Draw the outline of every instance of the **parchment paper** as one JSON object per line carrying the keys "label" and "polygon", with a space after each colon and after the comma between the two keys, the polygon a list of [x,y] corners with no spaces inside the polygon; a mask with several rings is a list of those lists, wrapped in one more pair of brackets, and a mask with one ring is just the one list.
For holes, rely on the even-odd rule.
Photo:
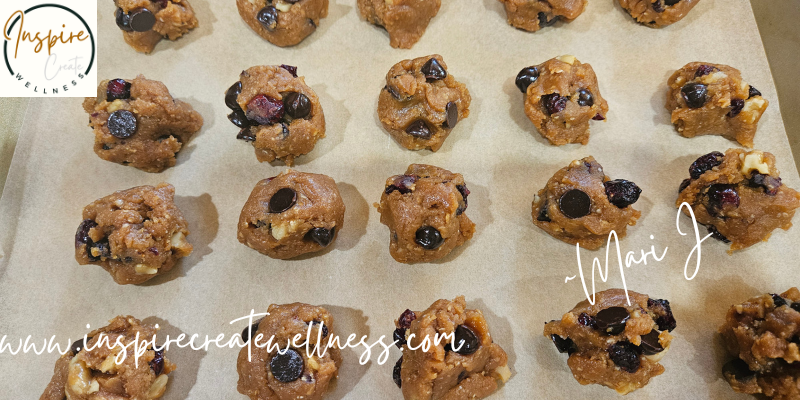
{"label": "parchment paper", "polygon": [[[618,398],[613,389],[579,385],[550,341],[542,336],[543,322],[558,318],[585,297],[579,278],[565,284],[565,277],[578,274],[575,248],[552,238],[531,224],[531,199],[556,170],[581,157],[594,155],[612,178],[632,179],[645,190],[636,206],[644,215],[622,243],[622,252],[669,248],[664,260],[625,269],[628,289],[671,300],[678,323],[672,348],[662,362],[667,371],[630,397],[640,399],[747,399],[731,390],[719,372],[727,357],[715,333],[729,306],[763,292],[780,292],[796,284],[799,228],[775,232],[770,241],[729,256],[721,242],[704,242],[701,269],[694,281],[686,281],[682,271],[695,239],[677,234],[674,203],[678,186],[696,156],[737,145],[721,137],[682,138],[674,131],[664,106],[667,76],[687,62],[702,60],[735,66],[771,103],[759,126],[755,147],[775,153],[785,185],[800,187],[780,115],[776,93],[749,1],[704,0],[681,22],[658,31],[637,24],[612,0],[592,0],[578,20],[531,34],[508,27],[501,4],[495,0],[446,0],[421,41],[411,50],[391,49],[385,32],[360,20],[353,0],[331,1],[330,13],[317,32],[295,48],[279,49],[256,36],[241,20],[232,1],[191,0],[202,25],[179,42],[162,42],[151,56],[136,53],[126,45],[114,23],[112,2],[99,2],[99,78],[130,78],[139,73],[166,83],[174,96],[189,102],[206,118],[203,129],[178,156],[178,166],[156,175],[100,160],[92,151],[93,136],[78,99],[33,99],[29,106],[0,208],[0,332],[13,342],[32,334],[38,343],[54,334],[63,345],[121,313],[160,323],[165,334],[232,335],[247,325],[227,323],[254,310],[264,312],[270,303],[304,302],[325,305],[335,316],[338,335],[369,335],[371,341],[392,333],[394,320],[404,309],[425,310],[434,300],[465,294],[469,304],[484,311],[495,340],[507,350],[514,375],[493,399]],[[345,225],[332,250],[293,261],[272,260],[238,243],[235,226],[242,206],[256,182],[284,170],[282,165],[258,164],[249,144],[236,140],[237,129],[227,121],[223,95],[241,71],[255,64],[294,64],[320,98],[327,118],[327,135],[310,155],[299,158],[297,170],[329,174],[337,181],[347,207]],[[189,222],[194,253],[168,275],[139,286],[118,286],[100,266],[78,266],[73,257],[73,237],[85,205],[116,190],[165,181],[177,188],[177,202]],[[410,266],[396,263],[388,254],[389,233],[371,204],[379,200],[385,179],[415,162],[434,164],[463,174],[472,193],[467,214],[477,223],[476,237],[441,262]],[[451,73],[468,86],[473,98],[470,117],[461,122],[438,153],[401,149],[381,128],[375,110],[386,72],[397,60],[442,53]],[[524,114],[522,96],[512,82],[519,69],[568,53],[593,66],[610,109],[607,123],[593,123],[590,144],[553,147],[540,137]],[[171,379],[166,399],[239,399],[235,363],[238,350],[212,348],[208,351],[172,350],[167,355],[180,366]],[[328,399],[401,399],[390,372],[400,352],[395,349],[387,364],[358,365],[359,349],[346,351],[338,385]],[[37,399],[50,378],[57,355],[11,354],[0,354],[0,398]],[[608,284],[598,281],[597,290],[623,285],[613,257]],[[604,258],[605,251],[581,252],[587,275],[592,257]],[[687,218],[680,218],[684,232],[692,232]]]}

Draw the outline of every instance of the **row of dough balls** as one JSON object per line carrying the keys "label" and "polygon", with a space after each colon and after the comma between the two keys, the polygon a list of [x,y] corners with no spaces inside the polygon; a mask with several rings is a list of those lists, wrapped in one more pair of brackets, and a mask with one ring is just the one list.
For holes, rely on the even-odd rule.
{"label": "row of dough balls", "polygon": [[[163,182],[158,187],[142,186],[116,192],[86,206],[75,239],[75,253],[78,263],[101,265],[120,284],[139,284],[169,271],[179,259],[190,254],[193,246],[185,239],[189,233],[185,219],[173,201],[175,188]],[[795,211],[800,205],[800,193],[782,184],[773,154],[755,150],[730,149],[725,153],[715,152],[699,157],[689,168],[689,177],[680,184],[676,206],[687,203],[696,219],[716,239],[731,244],[731,251],[742,249],[767,240],[776,228],[789,229]],[[287,259],[329,248],[344,228],[345,205],[334,180],[326,175],[300,172],[290,169],[276,176],[258,182],[243,207],[239,218],[237,235],[240,242],[272,258]],[[389,227],[389,252],[396,261],[403,263],[431,262],[442,258],[474,236],[475,226],[466,213],[470,191],[462,175],[432,165],[412,164],[404,173],[387,178],[377,207],[381,223]],[[532,201],[532,223],[558,240],[590,249],[604,246],[613,230],[621,239],[626,236],[628,226],[635,225],[642,214],[633,207],[643,191],[635,183],[622,179],[611,179],[593,156],[572,162],[554,174]]]}
{"label": "row of dough balls", "polygon": [[[625,395],[646,386],[651,379],[666,372],[660,362],[670,348],[677,323],[669,301],[619,289],[610,289],[596,294],[594,305],[585,299],[560,318],[545,324],[543,335],[551,340],[558,351],[569,356],[567,363],[575,379],[582,384],[600,384]],[[481,310],[467,308],[464,296],[459,296],[452,301],[440,299],[423,311],[404,310],[396,321],[392,339],[403,354],[394,365],[392,377],[405,400],[480,399],[488,397],[512,377],[507,354],[493,339]],[[322,400],[339,374],[343,359],[339,348],[331,345],[336,334],[333,316],[325,308],[301,303],[268,306],[268,315],[245,328],[241,334],[242,342],[257,345],[242,347],[237,358],[238,392],[254,400]],[[800,394],[800,378],[794,365],[797,361],[800,330],[800,290],[792,288],[781,294],[765,294],[731,307],[719,332],[731,359],[722,368],[722,375],[736,392],[763,395],[779,400],[797,399]],[[114,359],[121,350],[100,344],[103,337],[128,346],[137,340],[151,340],[159,328],[129,316],[117,316],[105,327],[93,331],[74,343],[68,352],[57,360],[54,375],[39,400],[78,400],[104,398],[159,399],[166,393],[170,373],[178,367],[166,358],[166,349],[149,348],[136,362],[131,356],[118,366]],[[452,335],[452,339],[434,342],[434,335]],[[332,346],[323,353],[314,351],[314,346]],[[433,343],[428,351],[421,345],[426,338]],[[280,350],[265,345],[270,339]],[[306,339],[312,352],[306,351]]]}
{"label": "row of dough balls", "polygon": [[[132,80],[116,79],[100,82],[97,97],[87,98],[83,105],[95,134],[94,151],[103,159],[151,172],[158,172],[176,164],[176,154],[202,126],[203,118],[187,103],[173,99],[165,85],[140,76]],[[318,97],[292,65],[252,67],[242,72],[238,80],[226,92],[225,103],[232,111],[228,118],[240,130],[236,137],[253,145],[257,159],[262,162],[281,161],[292,167],[295,158],[311,152],[319,139],[325,138],[325,116]],[[392,138],[407,149],[437,151],[460,121],[468,117],[471,98],[468,89],[451,74],[441,56],[433,55],[402,61],[394,65],[386,75],[386,83],[379,95],[377,112],[382,125]],[[769,104],[759,91],[741,79],[740,71],[725,65],[692,61],[669,77],[666,107],[678,132],[685,137],[714,134],[735,140],[744,146],[752,147],[758,122]],[[573,56],[563,56],[521,69],[514,82],[524,95],[525,112],[539,133],[553,144],[588,143],[590,121],[607,120],[608,103],[601,95],[597,79],[591,65],[582,63]]]}
{"label": "row of dough balls", "polygon": [[[115,20],[126,42],[138,52],[150,53],[161,39],[175,40],[198,26],[198,21],[188,0],[115,0],[116,9]],[[292,46],[299,43],[316,30],[321,18],[327,17],[329,0],[235,0],[241,17],[258,35],[277,46]],[[362,18],[371,23],[384,28],[389,34],[391,46],[397,48],[411,48],[423,35],[430,21],[438,12],[441,5],[441,0],[358,0],[357,4]],[[568,23],[578,17],[584,10],[587,0],[498,0],[505,5],[509,24],[517,28],[533,32],[562,20]],[[618,0],[619,4],[637,21],[649,27],[662,27],[681,20],[695,5],[699,0]]]}

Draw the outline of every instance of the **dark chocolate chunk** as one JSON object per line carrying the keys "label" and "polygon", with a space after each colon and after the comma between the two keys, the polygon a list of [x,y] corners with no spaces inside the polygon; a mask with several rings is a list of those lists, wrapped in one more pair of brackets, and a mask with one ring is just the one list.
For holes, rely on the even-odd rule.
{"label": "dark chocolate chunk", "polygon": [[290,188],[281,188],[274,194],[272,196],[269,201],[268,210],[271,213],[281,213],[289,209],[295,205],[297,198],[297,194],[295,190]]}
{"label": "dark chocolate chunk", "polygon": [[422,66],[421,71],[429,81],[445,79],[447,77],[447,73],[439,61],[434,58],[431,58]]}
{"label": "dark chocolate chunk", "polygon": [[530,66],[522,69],[517,75],[515,80],[515,84],[519,89],[522,93],[526,93],[529,86],[534,83],[538,80],[540,74],[538,68],[534,66]]}
{"label": "dark chocolate chunk", "polygon": [[617,335],[623,332],[625,329],[627,321],[630,317],[628,310],[622,307],[611,307],[602,310],[596,314],[595,318],[597,329],[604,333],[611,335]]}
{"label": "dark chocolate chunk", "polygon": [[583,217],[587,215],[591,212],[591,207],[592,203],[590,197],[584,192],[578,189],[572,189],[562,195],[559,201],[559,207],[562,213],[569,218],[574,219]]}
{"label": "dark chocolate chunk", "polygon": [[269,362],[269,367],[272,374],[278,381],[286,383],[295,381],[301,377],[304,367],[304,360],[297,350],[286,348],[282,355],[280,350]]}
{"label": "dark chocolate chunk", "polygon": [[138,123],[135,114],[126,110],[117,110],[110,115],[107,123],[107,127],[111,135],[118,138],[123,139],[129,138],[136,132]]}
{"label": "dark chocolate chunk", "polygon": [[416,231],[415,236],[415,242],[422,247],[427,250],[434,250],[440,246],[444,243],[444,239],[442,238],[441,234],[436,228],[429,226],[423,226]]}

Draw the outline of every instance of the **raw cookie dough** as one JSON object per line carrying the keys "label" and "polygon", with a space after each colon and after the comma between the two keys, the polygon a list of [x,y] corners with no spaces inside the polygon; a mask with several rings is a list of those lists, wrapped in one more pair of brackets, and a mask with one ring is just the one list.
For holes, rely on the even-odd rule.
{"label": "raw cookie dough", "polygon": [[752,147],[758,121],[770,103],[760,95],[759,91],[742,80],[740,73],[737,69],[725,65],[697,62],[692,62],[675,72],[669,79],[666,107],[671,113],[671,121],[682,136],[690,138],[700,135],[715,134],[736,141],[743,146]]}
{"label": "raw cookie dough", "polygon": [[[507,382],[511,375],[505,351],[492,340],[487,323],[480,310],[466,309],[464,296],[460,296],[451,301],[440,299],[423,312],[404,311],[397,322],[394,337],[403,354],[394,367],[393,378],[402,391],[405,400],[469,399],[484,399],[497,390],[498,384]],[[437,336],[452,335],[437,344],[432,344],[426,353],[420,346],[427,337],[433,343]],[[416,350],[409,349],[407,339],[410,343]]]}
{"label": "raw cookie dough", "polygon": [[[335,336],[332,315],[324,308],[301,303],[295,303],[284,305],[270,305],[268,309],[269,314],[243,332],[244,342],[254,341],[247,347],[242,348],[237,359],[238,383],[238,391],[253,400],[288,400],[292,399],[319,400],[324,397],[332,380],[336,379],[342,362],[339,348],[334,345],[326,349],[331,336]],[[301,347],[287,346],[292,340]],[[252,350],[252,356],[248,360],[248,347]],[[301,335],[301,340],[294,341],[295,335]],[[307,351],[305,341],[310,340]],[[265,346],[272,337],[271,345]],[[318,356],[324,349],[324,356]],[[314,350],[319,344],[319,351]],[[278,345],[282,354],[277,350]]]}
{"label": "raw cookie dough", "polygon": [[700,0],[618,0],[620,6],[624,9],[638,22],[650,27],[658,28],[670,25],[683,19],[689,12]]}
{"label": "raw cookie dough", "polygon": [[387,179],[380,203],[375,205],[381,216],[379,221],[390,228],[390,254],[397,261],[403,263],[428,262],[444,257],[467,240],[471,239],[475,231],[475,225],[464,213],[467,207],[467,197],[470,193],[461,174],[456,174],[438,167],[421,164],[411,164],[404,175],[397,175]]}
{"label": "raw cookie dough", "polygon": [[332,178],[324,175],[298,172],[290,169],[275,177],[260,181],[253,190],[240,215],[238,226],[238,241],[270,257],[278,259],[288,259],[307,253],[319,251],[327,247],[335,240],[341,229],[344,221],[345,207],[335,182]]}
{"label": "raw cookie dough", "polygon": [[621,394],[626,394],[643,387],[654,377],[664,372],[664,367],[658,363],[669,348],[672,337],[670,333],[677,325],[667,300],[652,299],[645,295],[629,291],[630,306],[623,289],[611,289],[596,294],[594,306],[584,299],[560,319],[545,324],[544,335],[552,340],[559,352],[569,354],[568,364],[576,380],[582,385],[600,384],[616,390]]}
{"label": "raw cookie dough", "polygon": [[794,287],[779,295],[775,294],[766,294],[752,298],[745,302],[731,307],[727,314],[725,322],[719,329],[723,341],[730,354],[736,358],[724,365],[722,371],[724,377],[736,392],[751,394],[761,394],[775,400],[800,400],[800,291]]}
{"label": "raw cookie dough", "polygon": [[[163,350],[157,351],[150,348],[137,358],[133,356],[133,342],[137,340],[137,332],[139,341],[152,341],[158,328],[129,316],[118,316],[111,320],[108,326],[93,331],[87,335],[87,345],[91,350],[84,349],[84,338],[80,339],[73,344],[70,350],[56,361],[53,377],[39,400],[89,400],[122,399],[152,400],[160,398],[164,395],[169,378],[168,374],[175,370],[176,366],[165,357]],[[116,358],[122,349],[116,344],[117,340],[128,347],[124,361],[117,365]]]}
{"label": "raw cookie dough", "polygon": [[225,98],[226,105],[234,111],[227,118],[240,129],[237,139],[252,142],[257,158],[260,162],[272,162],[277,159],[292,167],[295,157],[311,152],[317,141],[325,136],[325,118],[317,95],[304,81],[304,77],[297,77],[297,67],[283,65],[278,66],[256,66],[242,72],[239,80],[227,90]]}
{"label": "raw cookie dough", "polygon": [[242,19],[260,36],[275,45],[282,47],[293,46],[299,43],[316,30],[322,18],[327,17],[329,0],[236,0],[237,8]]}
{"label": "raw cookie dough", "polygon": [[509,24],[517,28],[532,32],[537,31],[542,28],[553,24],[560,20],[570,22],[579,16],[584,10],[588,0],[551,0],[547,1],[533,0],[498,0],[504,4],[507,15],[507,19]]}
{"label": "raw cookie dough", "polygon": [[[755,150],[729,149],[724,155],[719,152],[713,152],[700,157],[689,167],[690,178],[684,180],[680,187],[676,207],[685,202],[689,204],[698,223],[706,225],[713,237],[726,243],[731,243],[730,251],[740,250],[769,239],[773,230],[780,228],[787,230],[792,226],[792,219],[796,210],[800,205],[800,193],[782,184],[779,172],[775,166],[775,157],[770,153]],[[689,210],[683,208],[684,213],[689,215]]]}
{"label": "raw cookie dough", "polygon": [[532,206],[533,223],[555,238],[574,245],[579,243],[582,248],[594,250],[607,243],[611,231],[615,231],[620,239],[626,236],[627,225],[635,225],[641,214],[638,210],[633,209],[631,205],[638,201],[641,191],[635,183],[622,179],[612,180],[604,174],[602,166],[591,156],[580,160],[575,160],[568,166],[558,171],[538,193],[534,198]]}
{"label": "raw cookie dough", "polygon": [[468,116],[471,97],[465,85],[459,82],[447,71],[447,67],[440,55],[432,55],[411,60],[404,60],[394,65],[386,75],[386,85],[380,93],[378,104],[378,116],[383,126],[399,144],[408,149],[417,150],[428,148],[434,151],[438,150],[457,123]]}
{"label": "raw cookie dough", "polygon": [[395,48],[410,49],[423,35],[430,21],[438,12],[441,5],[441,0],[358,0],[357,2],[360,14],[365,20],[375,25],[385,28],[390,37],[390,45]]}
{"label": "raw cookie dough", "polygon": [[157,43],[166,38],[174,41],[198,26],[194,11],[187,0],[114,0],[117,7],[115,18],[117,25],[123,32],[124,40],[138,52],[148,53],[152,52]]}
{"label": "raw cookie dough", "polygon": [[601,97],[595,73],[589,64],[583,64],[573,56],[566,55],[551,59],[537,66],[526,67],[520,71],[515,80],[515,84],[525,95],[525,113],[534,124],[541,135],[555,145],[574,143],[587,144],[589,139],[589,120],[605,120],[608,109],[608,103]]}
{"label": "raw cookie dough", "polygon": [[83,108],[90,116],[89,126],[93,128],[95,136],[94,152],[102,159],[124,165],[129,165],[148,172],[160,172],[176,164],[176,154],[203,125],[203,117],[187,103],[173,98],[164,84],[139,75],[130,82],[122,79],[104,80],[99,84],[97,98],[87,97],[83,103]]}
{"label": "raw cookie dough", "polygon": [[174,195],[174,186],[162,182],[157,187],[142,186],[116,192],[110,195],[97,200],[85,207],[83,211],[83,220],[77,230],[75,238],[75,257],[80,265],[92,264],[99,265],[109,272],[118,284],[138,284],[170,271],[179,259],[192,253],[193,247],[185,240],[188,234],[187,223],[173,201]]}

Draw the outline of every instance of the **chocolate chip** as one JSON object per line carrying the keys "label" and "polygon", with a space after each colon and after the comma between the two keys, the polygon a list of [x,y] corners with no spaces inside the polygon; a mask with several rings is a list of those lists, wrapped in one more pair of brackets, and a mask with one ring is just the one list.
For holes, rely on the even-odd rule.
{"label": "chocolate chip", "polygon": [[440,233],[436,228],[428,226],[423,226],[416,231],[415,236],[415,242],[422,247],[427,250],[434,250],[444,243],[444,239],[442,237]]}
{"label": "chocolate chip", "polygon": [[561,336],[555,334],[551,334],[550,337],[560,354],[561,353],[566,353],[570,355],[578,350],[572,339],[568,338],[565,339],[560,337]]}
{"label": "chocolate chip", "polygon": [[164,359],[163,350],[155,350],[154,353],[155,353],[154,358],[150,361],[149,365],[152,370],[156,376],[160,376],[163,371],[164,365]]}
{"label": "chocolate chip", "polygon": [[782,181],[780,177],[776,178],[769,175],[757,173],[753,173],[750,182],[750,186],[757,187],[762,187],[767,195],[773,196],[777,195],[779,189],[782,185]]}
{"label": "chocolate chip", "polygon": [[568,98],[560,96],[558,93],[553,93],[551,94],[543,95],[541,98],[541,103],[548,115],[555,114],[562,111],[566,108]]}
{"label": "chocolate chip", "polygon": [[552,222],[549,216],[548,207],[548,203],[546,200],[545,202],[541,207],[538,213],[537,217],[537,221],[544,222]]}
{"label": "chocolate chip", "polygon": [[316,242],[322,247],[326,247],[330,244],[334,237],[335,231],[335,227],[330,230],[324,228],[312,228],[305,236],[306,240],[310,240]]}
{"label": "chocolate chip", "polygon": [[711,225],[707,226],[707,230],[711,235],[711,237],[726,244],[731,242],[729,239],[719,232],[715,226]]}
{"label": "chocolate chip", "polygon": [[392,184],[388,186],[385,190],[386,195],[390,194],[394,191],[398,191],[402,194],[406,194],[412,192],[411,186],[417,181],[417,177],[413,175],[400,175],[395,178]]}
{"label": "chocolate chip", "polygon": [[592,119],[592,120],[596,120],[601,121],[606,119],[602,114],[598,113]]}
{"label": "chocolate chip", "polygon": [[268,213],[281,213],[289,209],[295,205],[297,198],[297,194],[295,190],[291,188],[281,188],[274,194],[272,196],[269,201],[268,208]]}
{"label": "chocolate chip", "polygon": [[572,189],[562,195],[559,201],[559,207],[562,213],[569,218],[572,219],[580,218],[587,215],[591,212],[591,207],[592,203],[590,197],[584,192],[578,189]]}
{"label": "chocolate chip", "polygon": [[734,117],[740,113],[743,109],[745,104],[745,101],[741,99],[732,99],[731,102],[731,109],[726,115],[729,117]]}
{"label": "chocolate chip", "polygon": [[652,6],[653,10],[657,12],[657,13],[661,13],[665,11],[665,10],[663,7],[661,0],[654,0],[654,3],[653,1]]}
{"label": "chocolate chip", "polygon": [[235,125],[240,128],[247,128],[251,126],[250,122],[247,118],[244,111],[240,109],[236,109],[232,113],[228,115],[228,119]]}
{"label": "chocolate chip", "polygon": [[110,258],[111,254],[110,248],[107,238],[102,240],[91,244],[87,247],[87,255],[90,261],[95,262],[100,261],[103,259]]}
{"label": "chocolate chip", "polygon": [[396,99],[397,100],[403,100],[403,99],[396,89],[393,87],[389,85],[385,85],[384,87],[384,91],[385,90],[392,95],[392,97]]}
{"label": "chocolate chip", "polygon": [[112,136],[122,139],[130,138],[137,130],[137,121],[136,116],[132,112],[125,110],[117,110],[110,115],[107,124],[109,132]]}
{"label": "chocolate chip", "polygon": [[318,320],[313,320],[308,324],[313,327],[315,325],[321,325],[322,329],[322,336],[323,338],[327,337],[329,333],[327,325],[325,325],[322,321]]}
{"label": "chocolate chip", "polygon": [[594,101],[592,93],[587,89],[579,89],[577,92],[578,96],[577,103],[581,106],[588,106],[590,107],[594,105]]}
{"label": "chocolate chip", "polygon": [[269,366],[272,374],[279,382],[287,383],[295,381],[301,377],[304,367],[304,361],[301,355],[296,350],[287,348],[283,354],[279,351],[270,361]]}
{"label": "chocolate chip", "polygon": [[426,140],[430,139],[432,135],[431,131],[427,125],[423,120],[416,120],[409,125],[405,130],[406,133],[412,136],[422,139]]}
{"label": "chocolate chip", "polygon": [[748,99],[753,97],[756,96],[762,96],[761,92],[752,86],[749,86],[749,88]]}
{"label": "chocolate chip", "polygon": [[641,193],[641,189],[633,182],[621,179],[609,181],[604,182],[605,191],[609,201],[618,208],[624,208],[637,202]]}
{"label": "chocolate chip", "polygon": [[[83,349],[84,345],[84,338],[81,338],[73,343],[70,348],[71,353],[73,357],[78,355],[79,352]],[[90,340],[91,342],[92,337],[86,337],[86,340],[87,344]]]}
{"label": "chocolate chip", "polygon": [[146,9],[141,9],[130,13],[130,20],[129,24],[132,30],[136,32],[144,32],[148,31],[152,29],[156,22],[156,17],[150,10]]}
{"label": "chocolate chip", "polygon": [[403,357],[401,356],[398,360],[393,368],[393,379],[398,388],[401,388],[402,381],[401,376],[401,369]]}
{"label": "chocolate chip", "polygon": [[739,382],[741,382],[752,379],[756,376],[756,373],[750,370],[749,365],[744,361],[738,358],[728,362],[723,366],[722,371],[724,376],[729,379],[732,378]]}
{"label": "chocolate chip", "polygon": [[721,152],[712,152],[707,154],[700,157],[693,162],[690,167],[689,172],[692,179],[697,179],[704,173],[710,170],[719,165],[723,162],[724,156]]}
{"label": "chocolate chip", "polygon": [[695,78],[701,77],[711,73],[712,72],[718,69],[717,68],[709,65],[705,65],[705,64],[698,67],[695,73]]}
{"label": "chocolate chip", "polygon": [[631,373],[635,373],[639,368],[641,363],[640,357],[640,349],[631,343],[626,341],[617,342],[608,349],[609,357],[614,363],[617,366],[624,371]]}
{"label": "chocolate chip", "polygon": [[648,307],[657,317],[655,321],[660,331],[666,330],[670,332],[676,328],[677,324],[671,309],[669,301],[664,299],[654,299],[650,298],[648,301]]}
{"label": "chocolate chip", "polygon": [[595,318],[584,312],[579,315],[578,319],[578,323],[581,325],[589,327],[595,329],[597,329],[597,324]]}
{"label": "chocolate chip", "polygon": [[691,179],[687,178],[682,181],[679,187],[679,193],[680,193],[688,187],[691,183]]}
{"label": "chocolate chip", "polygon": [[405,329],[410,328],[412,322],[417,318],[415,313],[409,309],[406,309],[400,316],[398,319],[398,324],[400,328]]}
{"label": "chocolate chip", "polygon": [[115,18],[117,26],[122,30],[127,32],[131,32],[134,30],[130,26],[130,16],[126,13],[120,8],[117,8],[115,14]]}
{"label": "chocolate chip", "polygon": [[682,0],[664,0],[666,6],[672,6],[680,2]]}
{"label": "chocolate chip", "polygon": [[226,92],[225,98],[225,102],[228,107],[233,110],[241,109],[241,106],[238,104],[237,99],[242,90],[242,81],[238,81],[232,85]]}
{"label": "chocolate chip", "polygon": [[597,328],[602,332],[611,335],[617,335],[623,332],[625,329],[627,321],[630,317],[628,310],[622,307],[613,307],[604,309],[596,314],[595,319]]}
{"label": "chocolate chip", "polygon": [[131,95],[130,90],[132,84],[122,79],[113,79],[108,82],[106,92],[106,101],[111,102],[118,99],[124,100],[129,99]]}
{"label": "chocolate chip", "polygon": [[777,294],[771,294],[772,300],[773,298],[774,307],[777,308],[784,306],[788,304],[786,300],[779,295]]}
{"label": "chocolate chip", "polygon": [[311,111],[311,103],[308,97],[304,94],[296,92],[290,92],[284,96],[283,100],[285,113],[294,119],[301,119],[307,117]]}
{"label": "chocolate chip", "polygon": [[461,195],[462,201],[459,202],[459,206],[456,211],[456,215],[461,215],[467,209],[468,205],[468,201],[467,199],[470,192],[466,185],[456,185],[456,189],[458,190]]}
{"label": "chocolate chip", "polygon": [[259,326],[261,320],[255,322],[250,326],[248,327],[243,330],[241,335],[244,343],[246,343],[254,336],[255,336]]}
{"label": "chocolate chip", "polygon": [[459,373],[457,383],[461,384],[460,383],[466,378],[466,370],[463,370]]}
{"label": "chocolate chip", "polygon": [[246,141],[250,142],[254,142],[256,139],[255,135],[251,132],[249,128],[244,128],[240,130],[240,131],[237,135],[237,139]]}
{"label": "chocolate chip", "polygon": [[659,339],[660,332],[654,329],[647,334],[641,336],[641,343],[640,347],[645,355],[653,355],[664,351],[664,347],[660,344]]}
{"label": "chocolate chip", "polygon": [[281,123],[282,130],[281,135],[281,139],[285,139],[284,140],[290,135],[290,131],[286,123]]}
{"label": "chocolate chip", "polygon": [[716,216],[723,212],[738,208],[740,204],[740,197],[737,192],[734,185],[720,184],[715,184],[710,186],[707,193],[708,203],[707,209],[709,213]]}
{"label": "chocolate chip", "polygon": [[523,93],[527,93],[527,88],[538,80],[540,74],[538,68],[534,66],[530,66],[522,69],[517,75],[515,80],[515,84],[519,89]]}
{"label": "chocolate chip", "polygon": [[402,328],[396,328],[393,333],[393,340],[395,341],[395,345],[399,348],[400,348],[407,343],[405,335],[406,330]]}
{"label": "chocolate chip", "polygon": [[459,121],[458,117],[459,117],[458,105],[454,102],[449,102],[446,106],[446,119],[443,125],[444,128],[449,129],[453,129]]}
{"label": "chocolate chip", "polygon": [[79,226],[76,232],[75,239],[75,247],[78,248],[82,245],[89,245],[93,242],[89,236],[89,231],[93,228],[99,226],[96,222],[90,219],[84,219]]}
{"label": "chocolate chip", "polygon": [[247,105],[247,110],[246,114],[247,118],[261,125],[269,125],[277,123],[283,118],[284,112],[284,105],[282,100],[277,99],[261,94],[252,98]]}
{"label": "chocolate chip", "polygon": [[447,73],[439,61],[434,58],[431,58],[422,66],[421,71],[424,75],[428,81],[445,79],[447,77]]}
{"label": "chocolate chip", "polygon": [[278,10],[272,6],[268,6],[261,9],[258,13],[256,17],[257,21],[266,29],[271,32],[275,30],[277,26],[278,20]]}
{"label": "chocolate chip", "polygon": [[298,76],[297,73],[297,67],[295,66],[291,66],[283,64],[279,66],[288,71],[292,76],[296,78]]}
{"label": "chocolate chip", "polygon": [[[538,18],[540,28],[543,27],[551,26],[552,25],[559,20],[560,16],[554,16],[550,14],[543,12],[539,12],[537,15],[537,20]],[[553,18],[548,20],[548,17],[552,17]]]}
{"label": "chocolate chip", "polygon": [[791,307],[792,309],[798,312],[800,312],[800,302],[796,302],[791,305]]}
{"label": "chocolate chip", "polygon": [[700,108],[706,103],[707,99],[707,94],[708,90],[706,85],[698,83],[687,83],[681,90],[681,94],[685,101],[688,107],[695,109]]}
{"label": "chocolate chip", "polygon": [[[468,327],[464,325],[460,325],[455,328],[454,337],[455,348],[459,348],[455,352],[462,355],[470,355],[476,352],[480,346],[480,341],[473,331]],[[445,351],[454,351],[449,342],[444,347]]]}

